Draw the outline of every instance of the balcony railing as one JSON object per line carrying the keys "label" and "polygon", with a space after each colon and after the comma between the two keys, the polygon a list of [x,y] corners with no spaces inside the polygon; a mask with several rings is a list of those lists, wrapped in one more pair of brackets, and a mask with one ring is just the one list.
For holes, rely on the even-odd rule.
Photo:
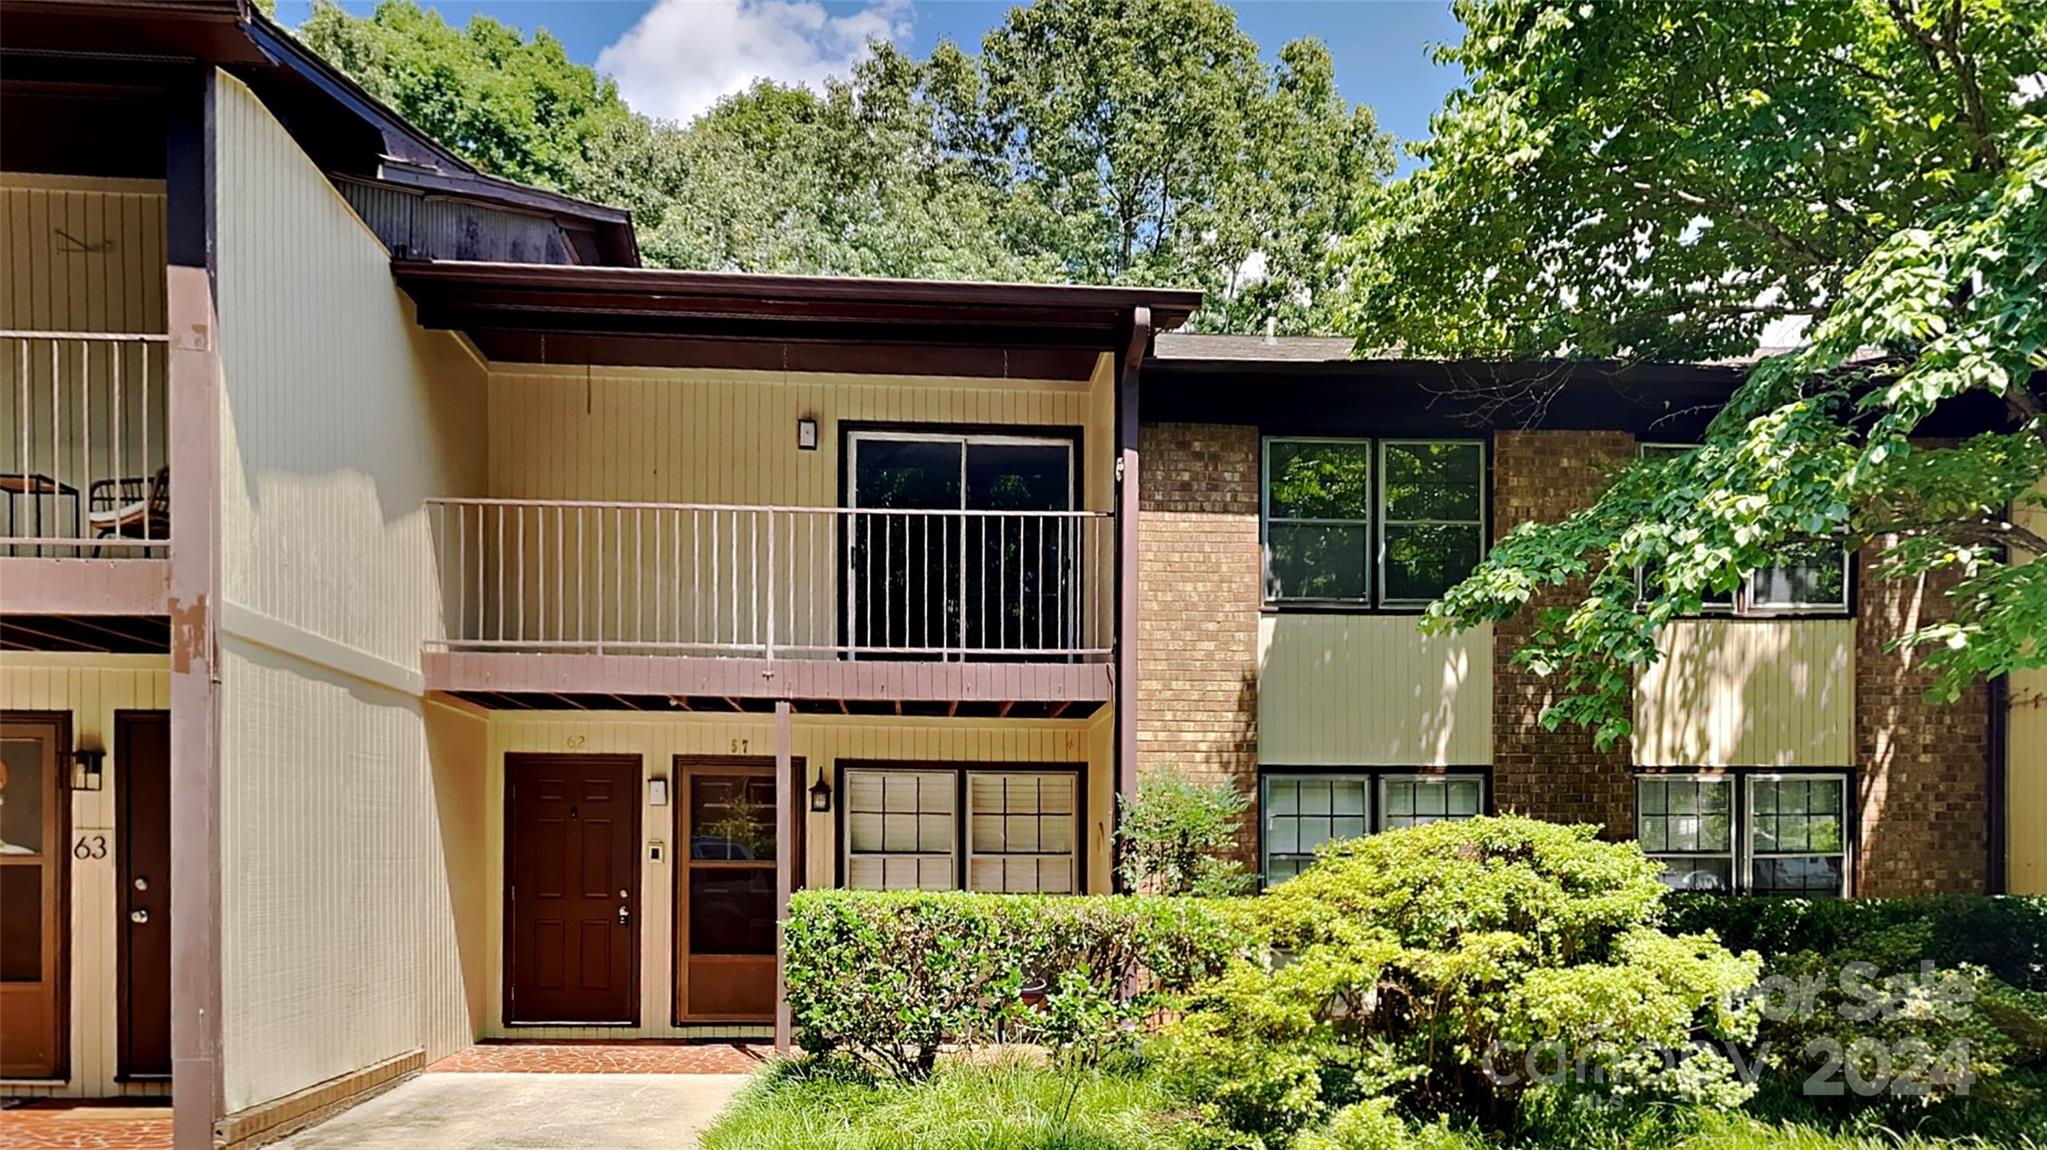
{"label": "balcony railing", "polygon": [[0,407],[7,413],[0,437],[0,498],[6,502],[0,553],[18,556],[163,557],[169,548],[167,425],[167,336],[162,334],[61,332],[0,330]]}
{"label": "balcony railing", "polygon": [[445,605],[448,649],[690,654],[779,658],[852,658],[1094,660],[1111,650],[1113,515],[1083,511],[976,511],[483,499],[430,499]]}

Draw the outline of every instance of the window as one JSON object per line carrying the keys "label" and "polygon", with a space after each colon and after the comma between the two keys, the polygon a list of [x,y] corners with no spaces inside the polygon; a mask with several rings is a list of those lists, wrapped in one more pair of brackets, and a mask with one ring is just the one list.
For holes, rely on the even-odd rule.
{"label": "window", "polygon": [[[1076,771],[1007,771],[964,768],[917,769],[864,767],[845,770],[844,885],[854,889],[959,889],[963,872],[966,888],[976,891],[1078,893],[1082,881],[1079,854],[1079,777]],[[963,790],[967,811],[965,822],[955,817]]]}
{"label": "window", "polygon": [[[1764,615],[1804,612],[1844,613],[1850,610],[1848,591],[1849,553],[1842,547],[1821,543],[1793,545],[1781,556],[1779,562],[1751,573],[1737,591],[1706,593],[1701,604],[1705,613],[1759,614]],[[1689,444],[1642,444],[1639,451],[1643,459],[1665,460],[1678,457],[1693,449]],[[1649,566],[1640,573],[1645,590],[1656,578],[1655,569]]]}
{"label": "window", "polygon": [[1664,881],[1675,889],[1808,896],[1841,896],[1847,891],[1846,775],[1738,772],[1712,775],[1648,775],[1637,779],[1637,838],[1646,854],[1665,863]]}
{"label": "window", "polygon": [[1369,441],[1339,440],[1268,439],[1265,452],[1266,560],[1266,598],[1271,601],[1369,602],[1370,575],[1371,454]]}
{"label": "window", "polygon": [[967,776],[971,827],[967,887],[975,891],[1069,893],[1077,892],[1075,869],[1075,776],[1068,774],[1001,774],[973,771]]}
{"label": "window", "polygon": [[1479,441],[1425,441],[1270,437],[1265,440],[1264,487],[1265,598],[1271,603],[1322,603],[1403,608],[1423,606],[1469,574],[1485,550],[1484,446]]}
{"label": "window", "polygon": [[1325,843],[1359,837],[1372,832],[1450,819],[1469,818],[1484,812],[1485,778],[1477,773],[1426,774],[1368,771],[1341,773],[1269,773],[1261,778],[1261,869],[1267,884],[1293,877],[1313,862],[1316,849]]}
{"label": "window", "polygon": [[1391,605],[1426,605],[1460,581],[1475,568],[1484,550],[1482,445],[1475,442],[1390,441],[1382,444],[1381,548],[1382,602]]}

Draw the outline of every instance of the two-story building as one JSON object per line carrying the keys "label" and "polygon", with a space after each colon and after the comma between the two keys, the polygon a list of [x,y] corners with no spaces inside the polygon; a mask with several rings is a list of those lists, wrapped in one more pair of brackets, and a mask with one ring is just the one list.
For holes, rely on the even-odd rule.
{"label": "two-story building", "polygon": [[[1245,851],[1274,880],[1298,868],[1319,842],[1420,820],[1511,808],[1637,835],[1690,886],[1835,894],[1997,889],[2007,878],[2002,822],[2047,781],[2000,685],[1940,708],[1882,640],[1906,614],[1941,610],[1939,591],[1860,580],[1852,560],[1807,556],[1670,634],[1670,656],[1643,681],[1635,741],[1608,753],[1535,723],[1545,684],[1508,666],[1509,629],[1427,639],[1412,617],[1516,522],[1568,511],[1644,445],[1683,443],[1739,377],[1733,369],[1352,362],[1347,344],[1173,337],[1196,292],[754,276],[641,269],[625,213],[490,178],[426,138],[239,1],[1,0],[0,490],[9,514],[0,548],[0,1094],[173,1095],[179,1147],[257,1143],[481,1038],[779,1038],[776,920],[798,886],[1108,892],[1117,798],[1156,764],[1225,776],[1258,796]],[[1503,371],[1563,381],[1539,420],[1465,401],[1455,383]],[[2013,839],[2009,877],[2038,884],[2042,866]]]}

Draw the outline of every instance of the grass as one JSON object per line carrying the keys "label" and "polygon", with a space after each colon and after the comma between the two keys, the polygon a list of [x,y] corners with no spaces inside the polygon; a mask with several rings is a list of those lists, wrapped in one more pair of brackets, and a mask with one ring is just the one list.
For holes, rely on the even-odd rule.
{"label": "grass", "polygon": [[798,1063],[779,1065],[748,1086],[702,1140],[702,1150],[1133,1150],[1169,1147],[1180,1141],[1165,1115],[1171,1104],[1158,1084],[1141,1076],[1104,1072],[1086,1073],[1076,1080],[1030,1064],[946,1065],[925,1082],[912,1085],[873,1084],[834,1068],[808,1069]]}
{"label": "grass", "polygon": [[[1178,1150],[1197,1132],[1160,1083],[1139,1073],[1096,1071],[1072,1078],[1031,1061],[945,1065],[927,1081],[913,1084],[877,1083],[838,1064],[803,1062],[779,1064],[748,1086],[702,1140],[703,1150]],[[1887,1128],[1870,1111],[1843,1122],[1776,1106],[1769,1114],[1662,1111],[1610,1126],[1594,1120],[1503,1143],[1443,1125],[1415,1132],[1406,1150],[2047,1150],[2047,1139],[2032,1127],[1948,1138]]]}

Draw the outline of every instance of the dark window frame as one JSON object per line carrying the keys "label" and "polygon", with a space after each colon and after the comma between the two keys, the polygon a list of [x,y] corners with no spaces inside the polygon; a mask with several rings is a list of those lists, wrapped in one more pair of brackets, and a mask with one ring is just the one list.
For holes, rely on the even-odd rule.
{"label": "dark window frame", "polygon": [[[1789,619],[1841,619],[1854,617],[1858,587],[1857,552],[1842,546],[1842,600],[1838,603],[1757,603],[1755,596],[1756,579],[1762,568],[1745,576],[1726,602],[1703,603],[1701,612],[1687,618],[1705,618],[1767,621]],[[1648,459],[1652,450],[1690,450],[1700,445],[1671,442],[1637,441],[1637,460]],[[1637,571],[1637,597],[1646,598],[1645,572]]]}
{"label": "dark window frame", "polygon": [[[1261,888],[1270,886],[1267,818],[1269,811],[1270,781],[1275,775],[1289,779],[1356,780],[1366,783],[1365,837],[1384,832],[1384,782],[1392,780],[1442,779],[1473,779],[1480,783],[1481,791],[1478,815],[1495,814],[1494,780],[1491,765],[1416,766],[1412,765],[1325,765],[1295,766],[1275,764],[1259,766],[1254,814],[1256,876]],[[1312,853],[1295,851],[1288,855]]]}
{"label": "dark window frame", "polygon": [[[1758,897],[1854,897],[1860,844],[1856,800],[1857,772],[1851,767],[1810,767],[1740,766],[1720,767],[1676,766],[1635,768],[1630,837],[1639,842],[1642,813],[1640,784],[1646,780],[1688,780],[1721,782],[1730,787],[1731,854],[1656,851],[1660,857],[1731,857],[1732,889],[1722,893]],[[1754,848],[1751,824],[1754,785],[1758,782],[1835,781],[1841,785],[1841,843],[1838,852],[1811,851],[1773,852],[1759,856]],[[1839,891],[1755,891],[1754,865],[1757,858],[1831,856],[1837,853],[1842,860]]]}

